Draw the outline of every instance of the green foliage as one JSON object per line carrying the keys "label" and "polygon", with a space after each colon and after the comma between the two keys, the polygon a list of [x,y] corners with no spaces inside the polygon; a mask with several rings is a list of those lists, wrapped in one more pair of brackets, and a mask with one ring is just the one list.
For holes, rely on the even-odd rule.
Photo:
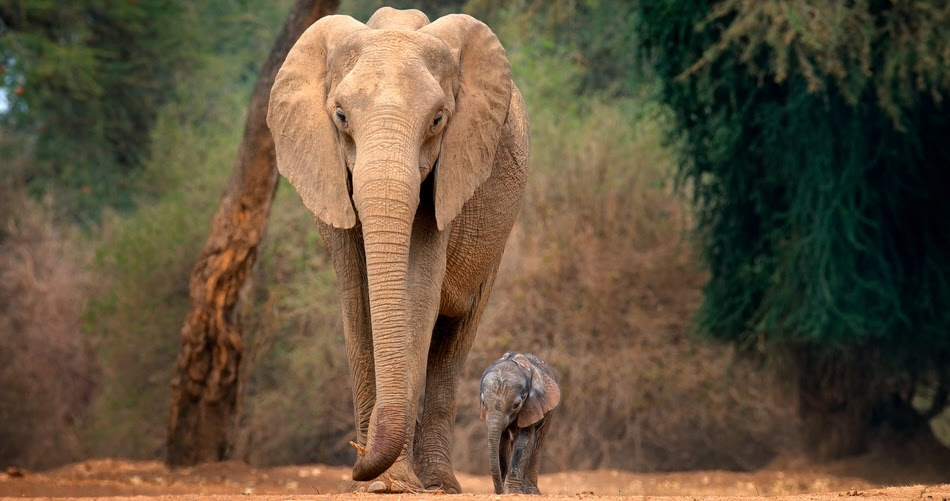
{"label": "green foliage", "polygon": [[423,11],[433,20],[443,15],[458,12],[469,14],[488,24],[500,37],[510,53],[517,53],[520,45],[534,47],[534,51],[561,58],[573,73],[575,65],[581,69],[572,90],[581,93],[604,92],[613,96],[628,96],[637,92],[644,81],[636,58],[633,2],[618,0],[574,0],[567,2],[553,2],[545,0],[398,0],[344,0],[338,11],[365,22],[376,9],[385,5],[400,9],[415,8]]}
{"label": "green foliage", "polygon": [[501,37],[504,44],[511,50],[512,43],[523,44],[545,50],[546,54],[562,59],[563,63],[578,74],[572,91],[582,94],[602,93],[614,97],[636,95],[649,79],[643,76],[643,66],[638,63],[635,49],[636,41],[634,2],[618,0],[574,0],[566,2],[552,2],[545,0],[470,0],[466,3],[464,11],[488,23]]}
{"label": "green foliage", "polygon": [[8,112],[0,116],[0,125],[17,129],[36,136],[36,160],[30,182],[33,192],[53,192],[62,205],[62,212],[79,221],[96,216],[103,205],[130,209],[136,193],[131,173],[140,167],[148,154],[152,127],[160,109],[186,77],[211,61],[203,56],[212,51],[234,50],[259,34],[260,26],[281,18],[283,9],[259,1],[257,6],[236,0],[217,0],[197,3],[180,0],[161,2],[126,0],[84,0],[65,3],[51,0],[21,0],[0,5],[0,64],[4,65],[0,88],[10,102]]}
{"label": "green foliage", "polygon": [[851,106],[857,105],[867,92],[873,92],[878,103],[895,122],[895,127],[904,132],[904,113],[912,110],[921,96],[939,105],[950,87],[950,39],[945,35],[950,22],[950,5],[940,1],[905,1],[885,2],[862,0],[849,3],[800,1],[791,3],[774,1],[727,0],[718,3],[699,25],[700,30],[722,25],[725,29],[717,42],[708,48],[687,72],[693,72],[730,51],[741,61],[752,76],[782,83],[794,72],[803,79],[811,93],[829,92],[839,94]]}
{"label": "green foliage", "polygon": [[684,0],[638,3],[638,33],[661,82],[659,97],[672,110],[683,157],[680,173],[694,195],[711,275],[698,324],[706,333],[747,346],[806,342],[841,350],[872,345],[908,374],[948,370],[944,362],[950,343],[950,228],[943,215],[950,213],[950,199],[943,194],[950,157],[950,122],[944,100],[950,90],[947,69],[950,47],[946,32],[950,7],[944,2],[838,2],[725,0],[717,3]]}
{"label": "green foliage", "polygon": [[[195,55],[201,59],[200,68],[169,93],[169,100],[156,115],[151,132],[151,149],[142,169],[130,182],[138,196],[139,207],[133,212],[106,212],[96,250],[95,275],[100,278],[85,315],[85,329],[97,345],[96,355],[104,376],[83,443],[88,454],[147,458],[158,457],[163,449],[170,381],[178,348],[178,335],[188,307],[188,284],[192,268],[207,235],[211,219],[234,163],[241,136],[251,88],[288,8],[261,1],[234,3],[235,10],[225,14],[229,25],[217,26],[213,50]],[[243,33],[250,36],[241,43],[236,43],[231,33]]]}
{"label": "green foliage", "polygon": [[8,62],[4,88],[12,106],[4,120],[9,125],[34,132],[38,138],[36,154],[43,170],[36,173],[32,187],[43,192],[55,181],[78,211],[85,214],[102,203],[128,207],[131,202],[124,181],[125,173],[139,164],[146,149],[152,120],[159,105],[165,100],[179,69],[194,67],[194,60],[184,47],[194,46],[197,21],[184,2],[143,2],[87,0],[67,3],[46,0],[32,0],[10,4],[1,12],[8,27],[0,47],[0,60]]}
{"label": "green foliage", "polygon": [[[145,165],[144,180],[162,196],[127,215],[111,215],[104,218],[101,242],[98,247],[95,268],[97,275],[103,278],[87,309],[85,327],[98,345],[97,356],[105,374],[86,443],[90,452],[99,455],[119,455],[133,457],[154,457],[162,448],[169,387],[178,347],[177,338],[189,304],[188,286],[191,269],[204,241],[221,191],[227,179],[241,133],[242,114],[246,104],[241,92],[232,92],[230,97],[202,102],[200,93],[176,106],[167,107],[158,115],[154,133],[153,157]],[[214,79],[203,83],[209,86],[218,84]]]}
{"label": "green foliage", "polygon": [[558,31],[563,40],[561,44],[574,48],[577,60],[584,69],[580,90],[586,93],[603,91],[612,96],[629,96],[638,92],[647,80],[643,77],[642,65],[638,65],[636,51],[637,42],[634,21],[634,2],[622,2],[599,0],[589,0],[578,3],[577,10]]}

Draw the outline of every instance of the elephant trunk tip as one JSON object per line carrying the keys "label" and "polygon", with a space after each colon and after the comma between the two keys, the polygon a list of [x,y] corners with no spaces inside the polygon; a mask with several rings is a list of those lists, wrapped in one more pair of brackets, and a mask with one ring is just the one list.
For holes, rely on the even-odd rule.
{"label": "elephant trunk tip", "polygon": [[394,464],[402,450],[407,437],[406,427],[398,424],[400,420],[392,418],[394,413],[385,412],[386,408],[379,408],[377,412],[378,417],[375,432],[366,448],[354,444],[358,451],[358,455],[353,468],[352,479],[356,481],[369,481],[379,476]]}
{"label": "elephant trunk tip", "polygon": [[396,454],[387,454],[378,450],[380,449],[373,449],[358,457],[353,467],[352,478],[355,481],[368,481],[376,478],[386,471],[389,467],[393,465],[398,457],[398,450]]}

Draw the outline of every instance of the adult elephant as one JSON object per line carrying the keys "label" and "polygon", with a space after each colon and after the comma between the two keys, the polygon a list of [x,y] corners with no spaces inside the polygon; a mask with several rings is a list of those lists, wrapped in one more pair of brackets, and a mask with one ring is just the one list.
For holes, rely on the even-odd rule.
{"label": "adult elephant", "polygon": [[[513,82],[504,48],[486,25],[467,15],[448,15],[431,23],[421,11],[380,8],[365,25],[347,16],[329,16],[311,26],[288,54],[272,88],[268,121],[275,142],[279,172],[288,178],[313,213],[333,261],[338,280],[355,408],[358,453],[352,476],[357,482],[378,479],[369,489],[399,491],[421,487],[460,492],[449,458],[457,383],[493,283],[501,256],[521,203],[528,169],[529,134],[524,102]],[[424,398],[420,424],[416,422],[420,397]]]}

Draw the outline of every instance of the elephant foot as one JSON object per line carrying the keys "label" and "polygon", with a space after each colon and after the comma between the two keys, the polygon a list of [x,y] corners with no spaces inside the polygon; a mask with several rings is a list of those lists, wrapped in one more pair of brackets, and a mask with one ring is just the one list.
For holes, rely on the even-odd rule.
{"label": "elephant foot", "polygon": [[448,494],[458,494],[462,492],[460,485],[452,470],[451,466],[430,464],[424,464],[420,466],[420,474],[419,476],[423,486],[428,490],[440,490]]}
{"label": "elephant foot", "polygon": [[526,494],[536,495],[540,495],[541,493],[537,486],[531,485],[526,485],[523,490],[523,493]]}
{"label": "elephant foot", "polygon": [[520,481],[512,481],[509,477],[506,481],[503,486],[503,493],[508,494],[526,494],[525,485]]}
{"label": "elephant foot", "polygon": [[426,491],[419,479],[411,469],[407,467],[407,462],[401,457],[386,471],[375,479],[363,482],[352,482],[345,492],[394,493],[417,493]]}

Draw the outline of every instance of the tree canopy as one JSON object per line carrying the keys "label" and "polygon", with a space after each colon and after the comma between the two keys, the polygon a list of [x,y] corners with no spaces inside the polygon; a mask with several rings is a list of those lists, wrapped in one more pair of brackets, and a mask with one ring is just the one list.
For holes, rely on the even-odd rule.
{"label": "tree canopy", "polygon": [[[237,0],[140,2],[135,0],[79,0],[65,3],[54,0],[15,0],[0,3],[0,91],[7,99],[6,111],[0,111],[0,125],[30,137],[35,161],[28,180],[34,193],[49,191],[55,184],[57,197],[77,220],[93,218],[103,205],[131,209],[135,192],[129,173],[139,167],[148,151],[152,124],[161,105],[169,100],[184,77],[201,65],[212,64],[208,54],[248,49],[239,46],[259,24],[245,16],[252,8]],[[257,9],[268,21],[283,9]],[[209,29],[209,21],[229,26],[229,30]],[[248,80],[253,79],[253,68],[249,68]]]}
{"label": "tree canopy", "polygon": [[0,58],[6,64],[3,86],[10,102],[10,108],[3,118],[5,123],[34,134],[37,138],[35,154],[48,171],[35,173],[32,184],[37,188],[48,183],[51,176],[67,183],[66,189],[84,196],[76,196],[77,205],[84,209],[103,201],[114,204],[127,204],[131,201],[123,198],[123,173],[137,166],[147,148],[150,126],[158,106],[166,98],[180,69],[195,64],[193,53],[184,48],[195,45],[194,16],[188,16],[186,2],[148,2],[85,0],[66,3],[44,0],[8,3],[0,12],[5,28]]}
{"label": "tree canopy", "polygon": [[695,198],[705,257],[711,272],[698,322],[701,332],[751,348],[807,346],[829,354],[863,351],[896,369],[885,386],[909,401],[918,390],[945,384],[949,370],[945,363],[950,343],[950,200],[944,194],[950,161],[950,118],[945,100],[950,93],[950,39],[947,35],[950,5],[941,1],[874,1],[830,2],[759,0],[716,1],[638,2],[638,31],[645,54],[660,78],[659,98],[673,111],[675,128],[672,138],[683,152],[679,172]]}

